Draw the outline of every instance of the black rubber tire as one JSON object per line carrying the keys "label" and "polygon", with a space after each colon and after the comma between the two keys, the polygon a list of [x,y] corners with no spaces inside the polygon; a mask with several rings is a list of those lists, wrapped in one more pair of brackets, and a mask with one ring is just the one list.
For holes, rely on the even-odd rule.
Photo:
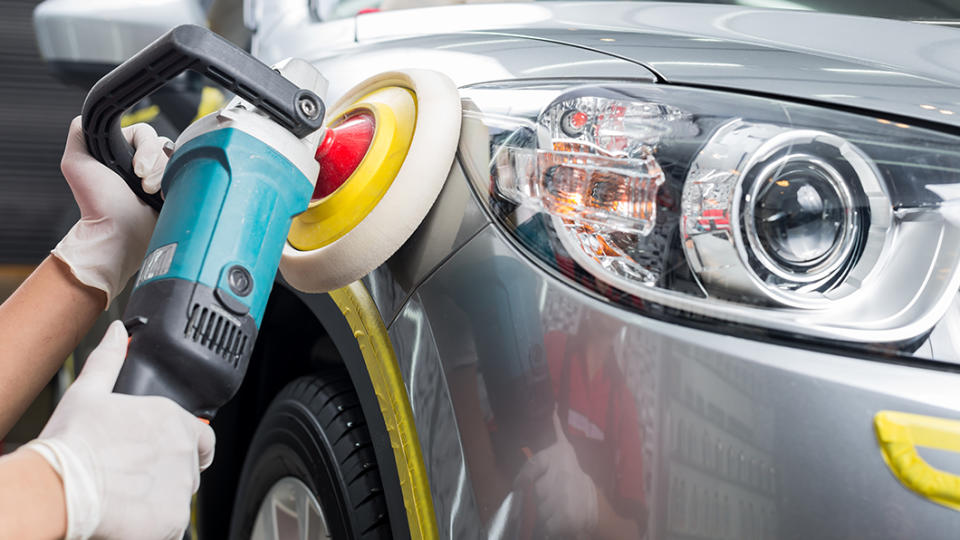
{"label": "black rubber tire", "polygon": [[275,398],[267,410],[255,434],[244,464],[231,518],[230,536],[231,540],[249,540],[261,502],[272,486],[283,477],[294,476],[308,486],[322,507],[332,538],[366,540],[391,538],[391,534],[384,495],[371,441],[355,390],[345,370],[334,369],[318,375],[299,378],[288,384]]}

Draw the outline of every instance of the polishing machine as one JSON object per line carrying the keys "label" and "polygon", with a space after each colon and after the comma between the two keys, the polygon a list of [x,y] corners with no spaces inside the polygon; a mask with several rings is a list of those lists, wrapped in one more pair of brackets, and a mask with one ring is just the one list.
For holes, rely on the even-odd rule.
{"label": "polishing machine", "polygon": [[[418,124],[446,137],[459,128],[459,102],[451,82],[437,74],[386,74],[342,106],[328,128],[323,128],[326,81],[310,63],[292,58],[271,68],[203,27],[186,25],[175,28],[108,74],[91,89],[83,106],[83,130],[90,154],[121,175],[138,196],[160,214],[123,319],[131,337],[126,361],[114,389],[125,394],[168,396],[198,417],[210,419],[236,392],[243,378],[281,259],[285,260],[289,282],[302,290],[323,292],[354,281],[388,258],[422,221],[442,185],[449,159],[441,169],[422,160],[408,160],[420,145],[435,146],[428,135],[414,136]],[[145,194],[131,164],[134,150],[124,137],[119,122],[124,111],[185,70],[198,71],[237,95],[225,107],[194,122],[180,135],[164,172],[160,194]],[[426,94],[440,90],[447,110],[437,116],[415,102],[418,83]],[[414,205],[397,200],[395,181],[410,183],[414,178],[420,181]],[[389,231],[382,231],[384,211],[397,217]],[[299,226],[291,233],[292,220],[301,213]],[[452,159],[456,136],[445,153]]]}

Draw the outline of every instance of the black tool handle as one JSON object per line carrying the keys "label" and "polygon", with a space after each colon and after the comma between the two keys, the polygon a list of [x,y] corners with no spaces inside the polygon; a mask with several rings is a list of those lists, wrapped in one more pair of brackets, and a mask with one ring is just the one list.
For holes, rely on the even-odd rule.
{"label": "black tool handle", "polygon": [[86,97],[82,112],[83,133],[90,153],[97,159],[118,173],[141,199],[157,210],[163,205],[160,193],[148,194],[143,191],[140,178],[134,173],[132,163],[134,150],[121,133],[120,118],[126,110],[184,71],[193,70],[206,76],[265,112],[275,121],[301,138],[323,126],[324,106],[322,100],[312,91],[299,88],[277,72],[234,45],[205,28],[193,25],[182,25],[171,30],[109,73],[96,83]]}

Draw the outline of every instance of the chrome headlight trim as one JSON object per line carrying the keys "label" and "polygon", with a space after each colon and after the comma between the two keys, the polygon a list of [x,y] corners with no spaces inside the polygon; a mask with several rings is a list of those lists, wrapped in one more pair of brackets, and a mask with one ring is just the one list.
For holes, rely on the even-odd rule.
{"label": "chrome headlight trim", "polygon": [[[717,129],[697,155],[684,182],[682,211],[685,219],[681,232],[686,253],[708,292],[723,295],[721,291],[757,293],[769,299],[772,304],[801,308],[823,308],[859,290],[859,283],[875,268],[887,242],[887,232],[892,225],[891,200],[887,195],[879,172],[868,157],[856,146],[840,137],[823,131],[753,123],[735,119]],[[812,156],[806,158],[827,172],[831,183],[837,190],[846,212],[839,250],[834,251],[808,275],[789,272],[770,257],[755,231],[753,206],[769,172],[795,156]],[[696,224],[703,220],[703,204],[705,191],[718,203],[706,211],[720,210],[728,217],[730,230],[724,242],[717,242],[715,234],[698,232]],[[838,171],[823,158],[796,149],[814,144],[823,145],[836,151],[853,170],[855,186],[849,185]],[[793,289],[770,284],[771,277],[794,285]]]}

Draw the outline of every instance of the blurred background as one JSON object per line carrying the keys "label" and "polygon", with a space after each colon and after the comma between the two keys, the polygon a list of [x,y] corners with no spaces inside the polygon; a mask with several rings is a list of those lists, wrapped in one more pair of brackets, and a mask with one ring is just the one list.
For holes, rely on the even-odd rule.
{"label": "blurred background", "polygon": [[[79,113],[86,91],[64,85],[53,78],[38,52],[32,21],[32,13],[39,0],[1,0],[0,5],[0,83],[0,300],[5,299],[47,254],[80,215],[69,189],[58,170],[69,121]],[[46,420],[57,393],[55,380],[35,402],[28,413],[7,437],[1,452],[33,437]]]}

